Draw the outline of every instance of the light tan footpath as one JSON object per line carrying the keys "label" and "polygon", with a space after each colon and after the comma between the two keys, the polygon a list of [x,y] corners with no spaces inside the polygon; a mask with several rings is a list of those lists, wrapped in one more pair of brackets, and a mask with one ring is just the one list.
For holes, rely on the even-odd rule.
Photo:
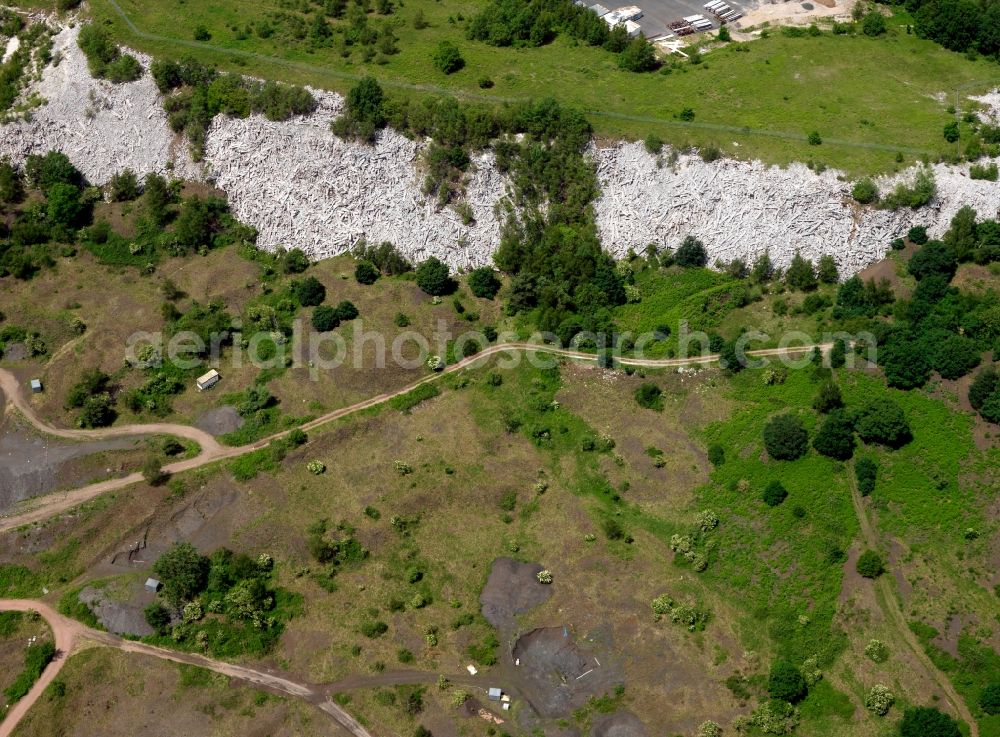
{"label": "light tan footpath", "polygon": [[[179,436],[200,443],[201,451],[197,456],[164,466],[164,471],[171,474],[192,470],[216,461],[238,457],[267,446],[273,440],[286,436],[291,430],[281,432],[244,446],[226,448],[206,432],[189,426],[165,423],[126,425],[109,428],[86,430],[55,428],[38,417],[30,403],[25,397],[15,375],[0,368],[0,387],[14,406],[39,430],[64,438],[88,440],[135,435],[163,434]],[[588,362],[596,361],[597,355],[529,343],[506,343],[488,347],[481,352],[449,366],[439,373],[431,374],[394,392],[381,394],[324,415],[300,426],[305,431],[385,403],[450,373],[465,369],[498,354],[523,352],[541,354]],[[132,485],[142,480],[141,474],[134,473],[127,476],[96,483],[69,491],[39,497],[25,504],[17,513],[0,519],[0,532],[44,520],[78,506],[105,493]],[[622,358],[617,361],[622,365],[650,368],[667,368],[716,362],[720,356],[712,354],[685,359],[646,359]],[[747,356],[754,358],[794,355],[812,351],[816,346],[827,352],[832,344],[813,345],[748,351]]]}
{"label": "light tan footpath", "polygon": [[200,655],[168,650],[143,643],[127,640],[108,633],[92,629],[77,621],[61,615],[44,602],[34,600],[0,599],[0,611],[36,611],[44,618],[54,632],[56,657],[47,667],[27,695],[14,705],[0,726],[0,737],[10,737],[19,722],[58,674],[77,643],[85,640],[130,653],[136,653],[208,669],[229,677],[313,703],[330,716],[333,721],[356,737],[374,737],[360,723],[338,705],[309,686],[260,670],[214,660]]}
{"label": "light tan footpath", "polygon": [[[900,636],[940,688],[959,717],[969,725],[970,737],[979,737],[978,724],[965,703],[948,678],[931,660],[910,628],[902,611],[892,584],[892,578],[883,574],[874,582],[879,594],[876,598],[880,602],[887,621],[894,625]],[[878,537],[865,508],[863,499],[857,487],[852,465],[848,475],[853,505],[860,526],[863,542],[868,549],[878,550]]]}

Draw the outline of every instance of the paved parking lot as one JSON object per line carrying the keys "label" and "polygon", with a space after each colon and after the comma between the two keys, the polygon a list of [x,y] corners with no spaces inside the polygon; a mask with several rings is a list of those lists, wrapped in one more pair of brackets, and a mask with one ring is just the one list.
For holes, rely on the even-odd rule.
{"label": "paved parking lot", "polygon": [[[720,25],[718,20],[704,9],[704,3],[710,0],[633,0],[625,4],[636,4],[643,10],[643,17],[637,21],[642,28],[643,33],[648,39],[668,32],[667,23],[674,21],[679,21],[682,17],[696,14],[700,14],[711,20],[716,28]],[[753,1],[739,2],[732,0],[724,0],[731,7],[746,12],[757,6]],[[604,0],[604,4],[612,10],[619,5],[613,5]]]}

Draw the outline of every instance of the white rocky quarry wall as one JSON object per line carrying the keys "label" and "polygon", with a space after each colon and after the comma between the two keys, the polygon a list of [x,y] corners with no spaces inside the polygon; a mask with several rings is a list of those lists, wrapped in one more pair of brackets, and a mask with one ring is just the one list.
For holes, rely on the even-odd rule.
{"label": "white rocky quarry wall", "polygon": [[[335,138],[328,126],[343,108],[340,95],[314,90],[320,107],[313,115],[279,123],[256,116],[241,120],[218,117],[209,132],[205,163],[193,164],[185,141],[171,132],[153,80],[147,75],[135,83],[116,85],[92,79],[76,42],[78,29],[64,28],[55,39],[61,62],[47,69],[36,91],[49,102],[26,120],[0,127],[0,153],[21,162],[27,155],[57,149],[66,152],[90,180],[101,184],[123,168],[212,181],[228,194],[236,216],[259,229],[261,247],[301,247],[316,259],[342,252],[363,238],[373,242],[389,240],[415,261],[434,254],[457,269],[489,263],[501,231],[494,209],[508,187],[489,153],[475,156],[466,194],[476,221],[467,227],[451,208],[440,209],[421,192],[422,175],[418,160],[422,144],[385,130],[374,147]],[[967,167],[934,166],[939,194],[932,204],[918,211],[887,212],[858,207],[849,199],[850,182],[840,181],[835,171],[816,174],[800,164],[782,168],[725,159],[709,164],[694,156],[682,155],[675,166],[661,165],[639,143],[592,150],[603,193],[594,206],[604,246],[619,257],[632,248],[639,251],[651,242],[673,247],[688,233],[703,239],[712,261],[741,257],[750,262],[766,249],[778,264],[788,263],[797,248],[812,258],[833,253],[844,274],[855,272],[883,257],[891,241],[913,224],[927,224],[933,234],[942,234],[955,211],[967,203],[984,216],[996,216],[1000,207],[1000,185],[967,179]],[[981,98],[987,104],[1000,103],[1000,94]],[[887,191],[893,181],[883,180],[879,188]],[[145,67],[149,59],[136,54]]]}

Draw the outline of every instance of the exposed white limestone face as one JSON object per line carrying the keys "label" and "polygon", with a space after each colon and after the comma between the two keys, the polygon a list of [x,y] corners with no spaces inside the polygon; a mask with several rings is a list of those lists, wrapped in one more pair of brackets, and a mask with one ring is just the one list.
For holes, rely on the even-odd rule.
{"label": "exposed white limestone face", "polygon": [[[0,127],[0,156],[7,155],[19,163],[31,154],[42,154],[54,149],[64,152],[91,182],[104,183],[117,172],[129,167],[140,174],[155,172],[168,173],[168,163],[173,162],[172,176],[194,178],[200,177],[200,168],[192,163],[186,143],[171,132],[152,77],[147,74],[133,83],[117,84],[91,78],[86,59],[77,44],[78,27],[64,28],[54,37],[53,56],[60,61],[45,68],[39,83],[32,89],[48,103],[33,110],[28,118]],[[130,51],[147,69],[149,58]]]}
{"label": "exposed white limestone face", "polygon": [[6,63],[20,48],[21,44],[20,40],[16,35],[7,40],[2,58],[0,58],[0,63]]}
{"label": "exposed white limestone face", "polygon": [[304,248],[314,259],[346,251],[363,238],[371,242],[390,241],[414,261],[434,255],[456,268],[487,264],[500,238],[500,224],[492,206],[504,196],[504,179],[496,170],[492,154],[475,155],[465,195],[476,220],[467,226],[452,207],[441,208],[421,191],[420,153],[423,146],[389,129],[381,132],[374,146],[339,139],[330,132],[330,123],[343,109],[343,97],[312,89],[320,106],[314,114],[284,122],[270,122],[258,114],[246,119],[216,118],[209,132],[205,156],[216,185],[227,192],[235,215],[259,228],[259,244],[266,249],[281,246]]}
{"label": "exposed white limestone face", "polygon": [[[640,252],[649,243],[675,248],[689,233],[704,241],[710,262],[742,258],[749,263],[767,250],[777,265],[787,265],[797,251],[814,260],[825,254],[833,254],[843,275],[856,272],[885,256],[892,239],[903,235],[912,224],[926,224],[933,236],[943,233],[955,212],[965,204],[975,207],[982,217],[995,217],[1000,207],[1000,189],[995,182],[969,180],[966,167],[933,166],[939,194],[929,205],[918,210],[885,211],[856,205],[850,195],[852,181],[841,181],[839,172],[828,170],[818,175],[800,163],[783,168],[727,159],[706,163],[695,155],[681,155],[674,166],[668,163],[666,155],[650,155],[641,143],[625,143],[594,151],[602,193],[595,206],[598,226],[605,247],[620,257],[630,249]],[[876,180],[881,192],[888,192],[897,181],[911,179],[915,171],[909,170],[896,177]]]}
{"label": "exposed white limestone face", "polygon": [[[156,87],[148,73],[136,82],[118,85],[92,78],[77,42],[78,28],[64,28],[56,35],[53,52],[59,64],[50,65],[29,92],[47,100],[26,119],[0,126],[0,153],[21,163],[28,155],[56,149],[65,152],[93,183],[102,184],[127,167],[142,175],[151,172],[211,181],[227,193],[236,216],[260,230],[259,243],[263,248],[301,247],[315,260],[348,250],[363,238],[371,242],[391,241],[414,262],[434,254],[456,269],[488,264],[500,240],[501,225],[496,206],[508,192],[508,180],[497,171],[492,153],[475,154],[464,192],[475,221],[466,226],[452,207],[441,208],[422,192],[422,144],[388,129],[380,134],[374,146],[337,139],[329,124],[343,109],[343,97],[313,89],[320,106],[313,115],[275,123],[257,115],[241,120],[218,116],[209,130],[204,163],[192,163],[186,140],[171,131]],[[603,193],[594,206],[603,245],[618,257],[651,243],[675,248],[688,233],[702,239],[712,261],[742,258],[749,263],[766,250],[778,264],[787,264],[797,249],[813,260],[826,253],[834,255],[844,276],[883,258],[891,241],[915,224],[927,225],[933,236],[943,233],[955,211],[968,203],[983,217],[996,217],[1000,208],[1000,184],[968,178],[968,166],[933,166],[939,195],[925,208],[892,212],[857,206],[850,197],[851,183],[832,170],[817,174],[800,164],[782,168],[726,159],[707,164],[695,155],[681,155],[674,166],[646,152],[641,143],[591,149]],[[976,98],[987,107],[982,117],[1000,122],[1000,91]],[[882,193],[914,174],[912,170],[877,182]],[[146,69],[150,59],[132,51]]]}

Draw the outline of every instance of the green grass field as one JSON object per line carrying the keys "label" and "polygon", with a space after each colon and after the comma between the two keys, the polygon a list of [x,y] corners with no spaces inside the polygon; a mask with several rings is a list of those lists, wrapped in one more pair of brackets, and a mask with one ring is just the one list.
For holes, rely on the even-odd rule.
{"label": "green grass field", "polygon": [[[369,15],[369,25],[389,24],[398,38],[399,53],[363,63],[358,50],[345,59],[333,47],[310,48],[308,41],[290,42],[278,35],[264,39],[245,29],[280,9],[277,3],[188,3],[183,0],[93,0],[91,11],[96,20],[108,26],[120,42],[158,56],[177,57],[187,54],[229,70],[344,91],[361,75],[372,74],[397,94],[412,95],[443,91],[493,103],[550,95],[588,110],[599,136],[641,138],[652,132],[675,144],[716,144],[730,154],[781,164],[810,160],[856,173],[889,170],[898,166],[897,151],[908,161],[958,152],[942,139],[942,128],[952,117],[947,106],[966,107],[965,97],[1000,83],[1000,65],[984,59],[973,61],[905,33],[906,16],[894,17],[888,37],[822,35],[790,39],[773,30],[769,38],[710,51],[700,65],[685,64],[668,73],[633,74],[618,70],[615,55],[559,38],[550,45],[532,49],[495,48],[465,39],[463,22],[483,5],[471,0],[411,1],[387,16]],[[433,69],[431,52],[443,38],[456,41],[467,64],[449,77]],[[695,120],[683,123],[675,117],[685,106],[695,109]],[[208,42],[194,42],[194,29],[202,25],[212,35]],[[822,134],[823,145],[808,146],[805,136],[814,130]],[[416,30],[412,18],[419,9],[430,25]],[[496,84],[491,90],[480,89],[479,80],[485,75]]]}

